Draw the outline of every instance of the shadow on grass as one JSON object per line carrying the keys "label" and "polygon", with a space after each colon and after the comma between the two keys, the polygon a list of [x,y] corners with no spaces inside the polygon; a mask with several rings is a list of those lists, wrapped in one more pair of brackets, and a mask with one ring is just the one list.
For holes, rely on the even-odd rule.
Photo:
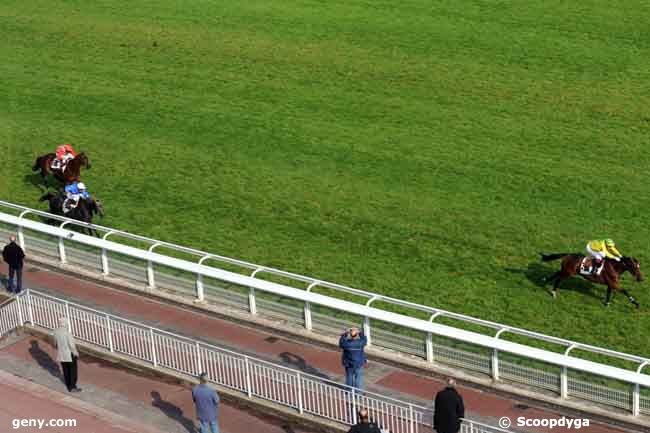
{"label": "shadow on grass", "polygon": [[[536,261],[528,264],[527,268],[505,268],[506,272],[523,275],[532,283],[538,287],[544,289],[550,296],[552,289],[552,283],[546,280],[559,270],[559,266],[549,266]],[[558,288],[558,296],[563,291],[574,291],[601,301],[605,292],[600,293],[596,285],[578,276],[575,276],[561,281]]]}
{"label": "shadow on grass", "polygon": [[23,180],[24,184],[33,186],[38,187],[40,191],[44,194],[50,189],[55,189],[59,186],[59,182],[51,176],[44,178],[38,173],[32,173],[24,176]]}

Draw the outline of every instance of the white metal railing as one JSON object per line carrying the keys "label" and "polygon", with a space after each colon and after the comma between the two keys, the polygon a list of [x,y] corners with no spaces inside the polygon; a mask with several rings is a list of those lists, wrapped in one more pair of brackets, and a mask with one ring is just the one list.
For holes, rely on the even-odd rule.
{"label": "white metal railing", "polygon": [[67,317],[71,332],[76,339],[118,353],[145,361],[156,367],[168,369],[193,376],[205,371],[212,382],[244,393],[250,397],[256,397],[294,408],[300,413],[307,413],[345,424],[354,424],[357,410],[362,407],[367,408],[371,416],[378,424],[394,433],[418,433],[431,424],[431,409],[411,403],[393,399],[370,392],[360,392],[347,386],[318,377],[178,335],[93,309],[32,290],[27,290],[18,296],[21,313],[32,326],[51,330],[57,328],[60,317]]}
{"label": "white metal railing", "polygon": [[20,316],[20,310],[16,301],[14,298],[10,298],[0,303],[0,338],[4,337],[5,335],[19,327],[22,326],[22,319]]}
{"label": "white metal railing", "polygon": [[[19,295],[0,304],[0,323],[7,323],[10,331],[28,323],[35,328],[55,329],[61,317],[66,317],[71,333],[79,340],[102,348],[115,353],[119,353],[149,362],[155,367],[168,369],[193,376],[206,371],[211,382],[245,393],[249,397],[256,397],[294,408],[301,414],[306,413],[349,425],[355,423],[358,409],[367,408],[370,415],[385,431],[393,433],[417,433],[431,427],[433,409],[383,396],[367,391],[360,392],[350,387],[308,374],[171,333],[29,289]],[[462,433],[511,433],[507,430],[464,418],[461,429]]]}
{"label": "white metal railing", "polygon": [[[536,333],[375,294],[158,241],[100,226],[94,226],[0,201],[0,205],[21,212],[18,216],[0,213],[0,221],[16,231],[20,242],[28,250],[57,259],[62,263],[76,263],[133,282],[146,284],[150,288],[169,290],[204,301],[232,306],[257,314],[297,323],[309,330],[324,332],[340,331],[342,325],[360,319],[371,344],[422,357],[428,361],[462,368],[474,374],[486,375],[497,381],[510,381],[544,391],[552,391],[562,398],[581,399],[627,410],[635,415],[650,414],[650,398],[644,393],[650,386],[650,376],[641,373],[650,360],[645,358]],[[593,353],[639,364],[635,371],[586,360],[570,353],[576,350]],[[507,333],[562,346],[565,350],[562,354],[508,341],[500,338]],[[443,325],[435,322],[441,316],[497,330],[491,336]],[[428,321],[378,308],[372,305],[378,301],[432,314]],[[365,305],[313,292],[317,288],[325,288],[369,299]],[[248,276],[205,265],[208,259],[253,270]],[[161,254],[153,250],[163,247],[200,257],[196,263]],[[277,276],[308,284],[305,290],[260,279],[265,275]],[[91,227],[103,233],[103,238],[86,236],[62,227],[64,224]],[[107,240],[109,236],[126,238],[147,243],[150,247],[142,249]],[[62,221],[60,228],[24,218],[30,214]],[[297,301],[301,307],[277,301],[282,299]]]}

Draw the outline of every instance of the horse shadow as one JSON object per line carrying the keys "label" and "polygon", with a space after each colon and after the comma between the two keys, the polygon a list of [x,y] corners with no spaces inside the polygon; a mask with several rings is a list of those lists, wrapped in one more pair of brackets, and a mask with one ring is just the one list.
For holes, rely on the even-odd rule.
{"label": "horse shadow", "polygon": [[157,391],[151,391],[152,402],[152,406],[161,410],[166,416],[182,425],[188,433],[196,433],[197,431],[193,420],[185,417],[182,409],[170,402],[163,400],[159,392]]}
{"label": "horse shadow", "polygon": [[298,355],[288,352],[284,352],[279,354],[280,359],[286,364],[292,368],[317,377],[329,380],[331,379],[330,376],[324,373],[318,369],[308,364],[305,359]]}
{"label": "horse shadow", "polygon": [[26,185],[30,185],[38,188],[45,194],[48,190],[52,189],[57,190],[61,189],[60,182],[49,174],[47,178],[43,178],[40,173],[32,173],[26,174],[23,178],[23,183]]}
{"label": "horse shadow", "polygon": [[[506,272],[523,275],[529,281],[538,287],[545,290],[550,296],[553,283],[547,279],[559,270],[559,266],[553,267],[535,261],[528,264],[527,268],[505,268]],[[599,300],[603,297],[597,293],[596,285],[578,276],[574,276],[561,281],[557,292],[568,291],[573,291]]]}
{"label": "horse shadow", "polygon": [[29,352],[32,358],[36,361],[39,366],[49,373],[54,377],[59,379],[63,383],[64,380],[61,374],[58,363],[46,352],[39,346],[39,342],[35,340],[31,340],[30,345]]}

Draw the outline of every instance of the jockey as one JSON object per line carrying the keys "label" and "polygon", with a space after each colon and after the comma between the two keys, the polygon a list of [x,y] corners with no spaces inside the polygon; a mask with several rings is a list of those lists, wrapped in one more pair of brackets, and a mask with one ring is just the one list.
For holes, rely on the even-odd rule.
{"label": "jockey", "polygon": [[90,195],[86,188],[85,184],[82,182],[75,182],[65,186],[64,190],[66,197],[63,203],[62,208],[64,214],[77,207],[79,202],[80,198],[86,199],[90,199]]}
{"label": "jockey", "polygon": [[56,169],[60,169],[71,159],[75,158],[77,155],[71,144],[67,143],[58,146],[56,150],[56,157],[52,163],[52,168]]}
{"label": "jockey", "polygon": [[606,239],[602,240],[593,240],[588,243],[585,250],[590,254],[593,259],[592,274],[595,274],[600,267],[603,259],[608,258],[620,261],[622,254],[617,249],[613,240],[611,239]]}

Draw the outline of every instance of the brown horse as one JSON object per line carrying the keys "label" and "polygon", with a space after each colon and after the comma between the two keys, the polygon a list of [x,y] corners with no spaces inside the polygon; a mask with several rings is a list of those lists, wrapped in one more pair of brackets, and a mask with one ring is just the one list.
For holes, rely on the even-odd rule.
{"label": "brown horse", "polygon": [[555,299],[558,287],[561,281],[573,276],[579,275],[591,282],[607,286],[607,293],[605,302],[605,306],[609,306],[611,298],[613,293],[620,291],[639,309],[639,303],[626,290],[620,286],[621,275],[628,270],[636,279],[639,282],[643,281],[643,277],[638,260],[632,257],[622,257],[620,261],[606,259],[602,270],[599,275],[587,275],[580,273],[580,267],[582,260],[585,256],[580,254],[575,254],[561,253],[559,254],[541,254],[542,262],[550,261],[562,258],[561,267],[560,271],[545,279],[545,282],[553,282],[553,289],[552,294]]}
{"label": "brown horse", "polygon": [[50,153],[37,158],[32,169],[34,171],[40,171],[43,178],[47,185],[47,177],[49,173],[53,174],[55,178],[67,185],[67,184],[80,181],[80,176],[81,166],[89,170],[91,166],[88,157],[82,152],[68,162],[64,172],[59,169],[53,170],[51,166],[53,159],[57,157],[54,153]]}

